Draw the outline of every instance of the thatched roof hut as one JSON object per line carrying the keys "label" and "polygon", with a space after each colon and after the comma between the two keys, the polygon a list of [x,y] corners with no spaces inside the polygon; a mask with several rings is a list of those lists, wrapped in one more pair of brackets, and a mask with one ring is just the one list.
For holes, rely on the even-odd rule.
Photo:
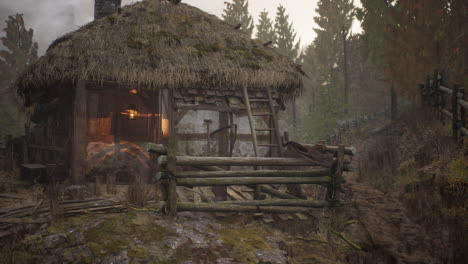
{"label": "thatched roof hut", "polygon": [[48,49],[45,55],[30,67],[17,81],[18,92],[25,97],[28,104],[43,96],[68,91],[57,91],[54,87],[65,88],[60,83],[84,80],[101,83],[108,82],[136,86],[142,89],[157,90],[164,88],[175,89],[190,89],[237,90],[245,85],[250,89],[261,89],[267,86],[280,93],[282,97],[294,97],[298,92],[302,84],[300,71],[292,61],[237,30],[218,18],[186,4],[175,5],[159,1],[143,1],[123,8],[121,12],[94,21],[56,40]]}

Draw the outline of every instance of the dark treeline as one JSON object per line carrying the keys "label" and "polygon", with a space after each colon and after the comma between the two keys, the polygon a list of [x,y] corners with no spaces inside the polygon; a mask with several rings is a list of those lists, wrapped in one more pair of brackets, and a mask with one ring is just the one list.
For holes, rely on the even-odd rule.
{"label": "dark treeline", "polygon": [[[418,105],[419,95],[418,84],[436,68],[448,72],[451,82],[467,83],[468,34],[464,31],[468,28],[467,2],[462,0],[361,0],[362,7],[355,6],[353,0],[318,0],[314,28],[317,38],[299,53],[297,38],[284,7],[279,6],[275,19],[271,19],[266,11],[261,13],[256,26],[257,32],[255,37],[265,43],[271,41],[273,47],[281,53],[290,57],[300,64],[308,76],[304,78],[305,88],[304,93],[290,110],[291,126],[295,126],[296,137],[313,140],[321,138],[337,126],[337,121],[367,114],[390,107],[394,116],[409,106]],[[247,32],[252,35],[252,17],[248,14],[248,0],[236,0],[231,3],[227,3],[224,18],[231,23],[242,24]],[[357,34],[352,32],[352,23],[361,22],[362,32]]]}

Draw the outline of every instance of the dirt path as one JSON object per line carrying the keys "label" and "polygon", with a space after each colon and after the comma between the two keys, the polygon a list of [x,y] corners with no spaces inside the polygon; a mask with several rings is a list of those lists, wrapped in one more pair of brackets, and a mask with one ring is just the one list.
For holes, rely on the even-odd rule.
{"label": "dirt path", "polygon": [[[432,244],[425,232],[425,229],[411,221],[404,205],[398,199],[395,194],[389,192],[385,193],[360,180],[357,171],[346,175],[347,182],[345,186],[349,192],[347,195],[344,215],[353,216],[357,223],[349,226],[345,233],[354,241],[364,249],[365,254],[357,254],[348,258],[349,263],[442,263],[432,257]],[[368,157],[362,157],[367,154],[364,150],[365,146],[357,143],[359,151],[352,164],[356,164]]]}

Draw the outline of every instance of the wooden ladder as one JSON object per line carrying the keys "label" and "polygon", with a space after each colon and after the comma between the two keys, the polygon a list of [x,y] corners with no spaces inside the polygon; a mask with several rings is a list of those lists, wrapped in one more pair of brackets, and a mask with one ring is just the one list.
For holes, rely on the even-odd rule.
{"label": "wooden ladder", "polygon": [[[267,99],[250,99],[248,92],[246,87],[244,85],[243,90],[244,100],[249,120],[255,156],[258,157],[259,153],[258,148],[261,147],[277,148],[280,156],[283,156],[282,141],[279,129],[277,116],[274,107],[271,91],[269,87],[265,88],[267,95]],[[276,138],[276,143],[266,144],[258,144],[257,132],[264,132],[266,131],[270,133],[270,138]],[[267,102],[269,111],[261,113],[252,113],[250,102],[255,102]],[[270,117],[270,121],[271,127],[266,128],[262,129],[257,129],[255,125],[255,117],[266,117]],[[273,133],[276,136],[272,137]]]}

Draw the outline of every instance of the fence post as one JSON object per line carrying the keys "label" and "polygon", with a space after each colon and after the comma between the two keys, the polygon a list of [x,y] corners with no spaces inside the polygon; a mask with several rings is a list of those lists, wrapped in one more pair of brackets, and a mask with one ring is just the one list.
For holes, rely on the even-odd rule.
{"label": "fence post", "polygon": [[456,83],[452,91],[452,134],[456,142],[458,141],[458,93],[459,87]]}
{"label": "fence post", "polygon": [[167,157],[167,163],[166,168],[168,172],[167,187],[167,201],[166,206],[167,204],[166,212],[171,216],[175,216],[177,212],[177,203],[176,180],[175,176],[176,170],[176,145],[175,147],[176,142],[175,135],[171,133],[168,144]]}
{"label": "fence post", "polygon": [[[466,115],[466,111],[464,107],[460,107],[460,115],[461,125],[462,127],[467,128]],[[462,94],[462,98],[460,99],[467,101],[467,99],[466,92],[465,92],[467,88],[465,87],[459,89]],[[462,134],[462,141],[464,137]]]}
{"label": "fence post", "polygon": [[336,164],[333,170],[332,171],[332,183],[328,185],[327,190],[326,198],[328,201],[335,200],[335,198],[336,190],[340,189],[340,183],[342,179],[342,175],[344,166],[344,164],[345,146],[342,144],[340,144],[336,153]]}

